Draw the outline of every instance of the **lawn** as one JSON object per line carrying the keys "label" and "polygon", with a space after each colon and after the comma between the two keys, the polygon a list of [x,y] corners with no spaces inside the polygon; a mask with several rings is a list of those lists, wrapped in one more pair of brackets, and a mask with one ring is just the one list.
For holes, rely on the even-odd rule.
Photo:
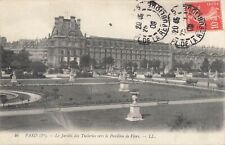
{"label": "lawn", "polygon": [[[70,78],[63,78],[61,79],[18,79],[18,84],[24,85],[29,84],[62,84],[69,83],[68,80]],[[75,83],[88,83],[86,82],[90,83],[107,82],[119,82],[118,79],[107,78],[103,77],[98,77],[100,78],[77,78],[75,79]],[[10,79],[2,79],[1,81],[0,79],[0,84],[3,85],[11,85]]]}
{"label": "lawn", "polygon": [[[55,107],[59,105],[65,106],[78,105],[92,105],[103,104],[122,103],[126,103],[131,102],[131,95],[127,92],[118,92],[119,84],[110,84],[111,82],[113,83],[117,81],[116,79],[80,79],[79,82],[106,82],[106,84],[88,84],[90,85],[85,84],[81,85],[82,84],[66,85],[56,85],[48,86],[50,85],[42,86],[22,86],[11,88],[13,87],[3,87],[9,89],[21,90],[30,92],[43,93],[43,99],[39,103],[36,103],[36,107],[42,107],[46,106]],[[224,97],[224,93],[207,90],[202,90],[193,88],[189,88],[172,86],[168,86],[159,84],[141,83],[129,83],[130,90],[134,89],[138,89],[140,93],[139,102],[152,101],[176,100],[199,99],[220,97]]]}
{"label": "lawn", "polygon": [[0,117],[0,130],[4,131],[23,130],[31,130],[40,131],[64,129],[69,130],[82,130],[86,131],[97,130],[108,131],[112,130],[123,131],[134,131],[143,130],[147,131],[156,130],[171,130],[190,129],[194,129],[198,131],[210,131],[222,129],[224,116],[223,107],[223,103],[206,103],[204,104],[197,104],[175,105],[164,105],[148,107],[142,107],[141,112],[144,118],[144,121],[134,122],[130,122],[125,119],[129,111],[129,108],[121,109],[104,110],[86,111],[65,113],[59,112],[49,112],[45,114],[24,116],[4,117]]}
{"label": "lawn", "polygon": [[[166,130],[164,129],[174,130],[186,128],[200,130],[217,130],[222,128],[223,124],[224,115],[223,108],[223,103],[210,103],[206,104],[200,104],[178,105],[168,105],[152,107],[145,107],[141,108],[141,112],[145,120],[138,122],[129,122],[124,119],[128,113],[130,109],[101,110],[95,111],[68,113],[64,116],[70,118],[71,122],[73,122],[75,128],[78,128],[84,130],[96,129],[105,130],[109,129],[114,130],[128,130],[132,131],[139,130]],[[178,116],[182,116],[181,117],[183,121],[178,121]]]}
{"label": "lawn", "polygon": [[19,96],[15,98],[11,99],[8,100],[7,103],[18,102],[19,101],[26,100],[30,98],[31,97],[25,94],[18,93]]}
{"label": "lawn", "polygon": [[[30,96],[25,94],[19,93],[15,93],[19,95],[17,96],[10,94],[4,93],[7,97],[7,102],[5,103],[11,103],[18,102],[22,101],[27,100],[31,97]],[[1,105],[3,103],[1,102],[0,102]],[[0,109],[4,109],[5,108],[0,108]]]}

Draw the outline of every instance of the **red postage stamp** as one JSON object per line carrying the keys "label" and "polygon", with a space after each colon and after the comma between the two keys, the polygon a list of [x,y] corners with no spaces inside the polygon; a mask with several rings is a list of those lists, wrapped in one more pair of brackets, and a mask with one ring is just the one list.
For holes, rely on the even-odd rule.
{"label": "red postage stamp", "polygon": [[[222,21],[221,6],[221,2],[218,0],[217,1],[213,1],[195,2],[189,2],[185,4],[187,4],[196,7],[201,13],[201,14],[205,20],[206,26],[206,30],[222,30]],[[186,18],[187,26],[193,26],[190,30],[189,28],[188,31],[197,31],[201,29],[199,27],[193,27],[197,25],[194,24],[196,23],[194,17],[193,19],[193,15],[191,15],[188,13],[186,14],[187,20]]]}

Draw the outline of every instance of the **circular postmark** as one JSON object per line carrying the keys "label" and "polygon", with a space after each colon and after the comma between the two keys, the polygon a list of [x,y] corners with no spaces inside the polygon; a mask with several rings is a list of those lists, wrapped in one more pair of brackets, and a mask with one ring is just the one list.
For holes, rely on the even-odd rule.
{"label": "circular postmark", "polygon": [[139,2],[136,6],[137,14],[137,19],[135,27],[138,32],[138,34],[136,38],[139,43],[144,44],[148,44],[152,42],[156,42],[162,40],[167,34],[169,30],[170,25],[170,21],[169,16],[166,10],[160,5],[154,1],[150,0],[152,1],[143,1]]}
{"label": "circular postmark", "polygon": [[206,25],[204,17],[201,14],[200,10],[197,8],[190,4],[183,4],[182,8],[178,5],[174,6],[171,10],[170,16],[171,22],[171,36],[172,38],[171,43],[173,46],[174,44],[176,48],[184,48],[182,49],[188,48],[191,46],[195,45],[201,41],[204,37],[206,30]]}

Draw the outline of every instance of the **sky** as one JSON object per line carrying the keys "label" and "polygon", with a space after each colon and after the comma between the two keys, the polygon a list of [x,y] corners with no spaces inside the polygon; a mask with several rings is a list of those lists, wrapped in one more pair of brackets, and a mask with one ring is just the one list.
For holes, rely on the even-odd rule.
{"label": "sky", "polygon": [[[68,19],[71,15],[81,19],[81,29],[84,34],[103,37],[134,39],[136,34],[135,27],[135,23],[137,19],[135,15],[134,9],[136,4],[137,4],[136,0],[0,0],[0,35],[6,37],[8,41],[15,41],[19,39],[32,39],[48,37],[48,34],[52,31],[54,24],[54,18],[59,16],[63,16]],[[221,47],[225,48],[225,30],[219,30],[217,31],[213,31],[207,32],[204,38],[200,43],[201,45]],[[186,1],[184,0],[170,0],[169,2],[164,0],[157,0],[165,9],[169,10],[169,7],[179,2]],[[223,22],[225,22],[225,0],[221,0],[222,7],[221,5],[222,10]],[[167,42],[168,40],[166,38],[161,42]],[[110,22],[113,26],[108,26]],[[223,28],[225,28],[225,23],[223,23]]]}

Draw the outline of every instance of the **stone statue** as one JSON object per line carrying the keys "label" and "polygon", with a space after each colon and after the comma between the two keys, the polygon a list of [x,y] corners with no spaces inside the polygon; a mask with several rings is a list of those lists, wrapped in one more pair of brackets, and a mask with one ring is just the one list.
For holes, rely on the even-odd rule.
{"label": "stone statue", "polygon": [[125,80],[123,81],[127,80],[127,73],[125,69],[122,73],[122,74],[121,80]]}
{"label": "stone statue", "polygon": [[187,77],[186,70],[183,75],[183,79],[182,80],[186,81],[187,79]]}
{"label": "stone statue", "polygon": [[216,69],[214,80],[217,81],[218,79],[218,71]]}
{"label": "stone statue", "polygon": [[72,70],[70,71],[69,82],[74,82],[75,80],[74,76],[74,72]]}
{"label": "stone statue", "polygon": [[13,71],[12,78],[11,79],[11,83],[17,83],[17,81],[15,71]]}
{"label": "stone statue", "polygon": [[127,81],[127,73],[125,69],[119,77],[120,83],[119,91],[124,92],[128,92],[129,90],[129,85]]}

